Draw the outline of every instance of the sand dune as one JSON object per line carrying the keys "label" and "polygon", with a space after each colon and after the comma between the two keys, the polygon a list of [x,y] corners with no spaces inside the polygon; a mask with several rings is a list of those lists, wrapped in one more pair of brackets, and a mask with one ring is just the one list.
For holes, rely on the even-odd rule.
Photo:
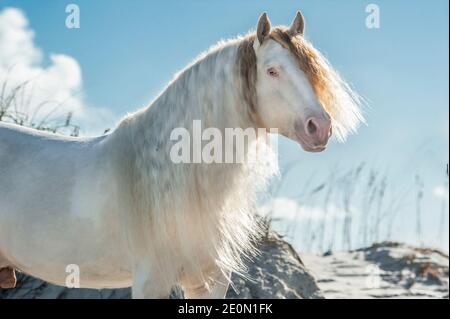
{"label": "sand dune", "polygon": [[314,275],[320,288],[326,298],[449,298],[449,259],[447,255],[436,250],[412,247],[404,244],[386,242],[362,249],[350,252],[334,253],[323,256],[307,255],[302,256],[306,265]]}

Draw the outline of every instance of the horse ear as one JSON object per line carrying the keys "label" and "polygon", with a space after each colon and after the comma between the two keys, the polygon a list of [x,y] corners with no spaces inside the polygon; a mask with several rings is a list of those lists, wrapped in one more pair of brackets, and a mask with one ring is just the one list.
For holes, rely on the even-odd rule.
{"label": "horse ear", "polygon": [[262,44],[265,39],[269,34],[271,29],[271,25],[270,21],[266,12],[264,12],[260,17],[258,22],[257,31],[257,38],[259,42],[260,46]]}
{"label": "horse ear", "polygon": [[292,38],[293,37],[297,35],[303,35],[304,33],[305,24],[303,14],[299,11],[298,10],[295,18],[289,30],[289,34]]}

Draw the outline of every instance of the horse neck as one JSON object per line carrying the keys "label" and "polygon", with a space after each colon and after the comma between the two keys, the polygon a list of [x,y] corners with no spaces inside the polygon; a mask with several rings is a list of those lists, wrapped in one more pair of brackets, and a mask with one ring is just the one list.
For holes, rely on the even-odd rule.
{"label": "horse neck", "polygon": [[[237,67],[237,56],[239,43],[237,42],[216,50],[200,59],[180,73],[168,87],[142,115],[142,121],[146,123],[149,130],[155,129],[159,132],[162,127],[157,123],[163,124],[164,128],[171,130],[177,127],[184,127],[191,131],[193,120],[201,120],[204,127],[215,127],[221,129],[228,127],[240,127],[245,128],[253,125],[251,119],[245,116],[249,112],[245,111],[246,106],[240,85],[241,81]],[[157,126],[153,129],[148,124]]]}
{"label": "horse neck", "polygon": [[[176,170],[178,179],[186,179],[182,182],[191,183],[193,177],[196,183],[214,183],[226,177],[227,181],[238,181],[244,171],[246,165],[241,165],[175,164],[170,160],[170,149],[174,142],[170,140],[171,132],[176,128],[186,128],[193,136],[193,120],[201,120],[203,128],[213,127],[219,129],[224,137],[224,128],[242,128],[255,127],[246,110],[248,106],[244,98],[241,86],[241,81],[237,66],[239,42],[235,42],[224,46],[200,59],[178,75],[175,79],[149,107],[141,110],[127,117],[113,134],[119,135],[123,140],[122,144],[127,149],[119,152],[133,158],[136,178],[145,179],[144,175],[172,175]],[[152,182],[157,182],[156,177],[147,180],[148,188]]]}
{"label": "horse neck", "polygon": [[[181,73],[149,107],[127,117],[113,134],[117,136],[117,146],[124,145],[117,152],[122,158],[120,167],[127,167],[121,180],[122,184],[128,183],[130,192],[130,206],[136,217],[137,231],[131,235],[147,239],[148,222],[152,225],[151,240],[134,240],[133,242],[154,242],[166,234],[176,234],[174,252],[184,254],[197,244],[205,246],[204,238],[212,238],[206,248],[208,256],[215,254],[217,247],[225,247],[223,252],[217,256],[232,265],[235,253],[250,245],[246,240],[229,240],[235,233],[239,238],[242,234],[255,232],[256,227],[252,217],[248,213],[254,202],[255,187],[263,186],[265,180],[272,172],[265,168],[250,170],[246,164],[175,164],[170,157],[170,151],[175,142],[170,139],[171,132],[176,128],[185,128],[193,135],[193,120],[202,120],[202,128],[211,127],[218,128],[223,134],[225,128],[246,128],[255,126],[248,116],[247,106],[241,86],[240,74],[237,69],[239,43],[234,43],[212,53],[197,62]],[[225,234],[226,243],[219,244],[216,237]],[[195,264],[201,261],[192,259],[193,254],[188,254]],[[232,213],[225,218],[223,212]],[[162,243],[159,247],[167,247],[167,243]],[[254,180],[252,174],[258,174]],[[142,217],[150,215],[150,219]]]}
{"label": "horse neck", "polygon": [[[254,122],[250,117],[248,110],[249,106],[244,97],[242,86],[242,81],[238,66],[238,53],[240,41],[235,41],[211,52],[188,67],[177,76],[149,107],[130,115],[122,122],[117,131],[127,130],[129,138],[134,146],[134,153],[150,153],[152,157],[160,156],[169,161],[170,149],[163,148],[174,144],[170,140],[171,132],[176,128],[186,128],[193,136],[193,126],[194,120],[200,120],[203,129],[211,127],[219,129],[224,137],[225,128],[240,128],[245,129],[251,127],[256,128]],[[155,154],[155,149],[162,153]]]}

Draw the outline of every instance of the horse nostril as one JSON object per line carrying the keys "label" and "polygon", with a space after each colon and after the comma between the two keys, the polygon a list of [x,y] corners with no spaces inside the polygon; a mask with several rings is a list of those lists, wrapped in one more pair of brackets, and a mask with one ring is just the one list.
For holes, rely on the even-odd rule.
{"label": "horse nostril", "polygon": [[316,124],[313,119],[309,119],[307,122],[307,130],[308,134],[313,135],[315,135],[318,129],[318,128]]}

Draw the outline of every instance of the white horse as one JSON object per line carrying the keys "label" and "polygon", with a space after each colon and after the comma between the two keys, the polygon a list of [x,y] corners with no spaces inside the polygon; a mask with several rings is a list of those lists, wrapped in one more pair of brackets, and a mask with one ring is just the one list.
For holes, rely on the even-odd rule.
{"label": "white horse", "polygon": [[255,250],[252,244],[260,231],[253,215],[255,193],[275,171],[269,159],[259,158],[256,165],[236,164],[177,164],[170,160],[170,150],[174,143],[169,137],[174,128],[184,127],[191,132],[193,120],[200,119],[204,127],[227,128],[277,128],[279,133],[300,143],[304,150],[314,152],[323,151],[331,134],[331,127],[340,140],[354,130],[362,120],[358,99],[325,59],[304,37],[304,20],[299,11],[291,27],[272,27],[265,12],[259,19],[256,33],[217,44],[177,75],[149,107],[127,116],[111,134],[94,138],[73,138],[54,135],[8,124],[0,124],[0,270],[0,287],[13,286],[14,268],[57,285],[66,285],[67,265],[76,264],[80,271],[80,287],[105,288],[132,287],[133,298],[166,298],[175,284],[183,286],[187,298],[221,298],[225,296],[231,271],[244,272],[242,258]]}

